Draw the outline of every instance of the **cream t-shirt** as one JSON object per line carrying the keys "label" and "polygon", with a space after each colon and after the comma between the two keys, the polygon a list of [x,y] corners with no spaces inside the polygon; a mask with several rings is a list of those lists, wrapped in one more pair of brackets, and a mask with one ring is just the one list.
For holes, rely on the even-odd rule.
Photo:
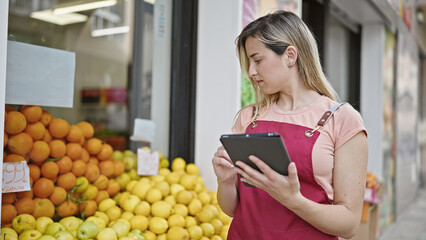
{"label": "cream t-shirt", "polygon": [[[350,104],[346,103],[340,107],[323,127],[319,129],[320,134],[316,142],[313,147],[312,162],[315,179],[324,189],[331,200],[333,200],[334,196],[333,180],[334,154],[335,150],[339,148],[358,133],[363,131],[367,134],[362,118],[359,112],[354,109]],[[317,123],[325,112],[338,103],[325,96],[321,96],[317,101],[309,105],[294,111],[284,111],[278,108],[274,102],[267,110],[263,109],[262,110],[258,120],[264,120],[289,123],[311,128],[315,127]],[[246,107],[240,112],[232,129],[232,133],[245,133],[246,129],[249,125],[253,114],[253,107]]]}

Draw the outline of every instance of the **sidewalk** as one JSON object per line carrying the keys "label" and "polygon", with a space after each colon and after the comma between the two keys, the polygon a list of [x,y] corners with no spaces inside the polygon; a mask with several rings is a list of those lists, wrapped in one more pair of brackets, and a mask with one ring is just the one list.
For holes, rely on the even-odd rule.
{"label": "sidewalk", "polygon": [[396,222],[392,223],[378,239],[379,240],[426,240],[426,189],[421,189],[419,193],[418,197],[414,203],[410,206],[397,218]]}

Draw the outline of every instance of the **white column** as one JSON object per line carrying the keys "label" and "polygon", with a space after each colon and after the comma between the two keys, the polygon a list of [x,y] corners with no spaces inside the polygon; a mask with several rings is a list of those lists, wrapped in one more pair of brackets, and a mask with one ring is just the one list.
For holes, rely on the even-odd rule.
{"label": "white column", "polygon": [[236,51],[235,40],[241,30],[242,22],[242,0],[233,1],[223,0],[209,1],[211,0],[199,0],[198,25],[197,73],[196,100],[196,118],[195,141],[195,163],[200,169],[201,174],[208,189],[216,191],[217,185],[211,162],[212,157],[217,148],[221,145],[219,139],[220,135],[226,133],[231,133],[231,129],[234,117],[240,106],[240,82],[241,75]]}
{"label": "white column", "polygon": [[368,170],[381,177],[383,176],[383,157],[382,142],[383,108],[383,74],[382,65],[383,61],[385,29],[383,25],[379,23],[375,24],[366,24],[362,26],[361,73],[361,111],[368,134],[369,150]]}

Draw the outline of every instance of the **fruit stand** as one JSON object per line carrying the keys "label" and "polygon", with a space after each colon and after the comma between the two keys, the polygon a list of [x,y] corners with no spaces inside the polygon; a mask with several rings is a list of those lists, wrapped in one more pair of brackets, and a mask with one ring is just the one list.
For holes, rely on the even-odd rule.
{"label": "fruit stand", "polygon": [[[139,176],[138,171],[138,155],[130,150],[116,150],[109,144],[94,136],[94,127],[89,123],[84,121],[71,125],[66,119],[58,118],[39,106],[24,105],[16,107],[6,106],[4,132],[4,153],[3,158],[4,166],[14,166],[14,177],[25,172],[16,166],[23,166],[28,170],[29,190],[21,191],[16,187],[3,187],[1,217],[1,239],[166,239],[226,239],[230,218],[220,210],[216,200],[216,193],[207,189],[196,165],[187,163],[181,157],[170,161],[157,150],[158,162],[156,174],[149,176]],[[144,146],[144,151],[151,153],[156,152]],[[23,177],[20,181],[25,182]]]}

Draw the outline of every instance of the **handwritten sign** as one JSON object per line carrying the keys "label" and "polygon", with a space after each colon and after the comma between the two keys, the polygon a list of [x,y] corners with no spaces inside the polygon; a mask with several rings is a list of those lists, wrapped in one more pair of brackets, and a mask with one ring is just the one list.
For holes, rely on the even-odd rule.
{"label": "handwritten sign", "polygon": [[137,157],[138,161],[137,170],[138,175],[145,176],[151,176],[158,175],[159,165],[159,153],[155,151],[152,153],[147,149],[138,149],[137,152]]}
{"label": "handwritten sign", "polygon": [[27,191],[31,190],[30,185],[30,179],[29,168],[26,161],[19,162],[4,162],[3,164],[2,193],[12,192],[16,192]]}

